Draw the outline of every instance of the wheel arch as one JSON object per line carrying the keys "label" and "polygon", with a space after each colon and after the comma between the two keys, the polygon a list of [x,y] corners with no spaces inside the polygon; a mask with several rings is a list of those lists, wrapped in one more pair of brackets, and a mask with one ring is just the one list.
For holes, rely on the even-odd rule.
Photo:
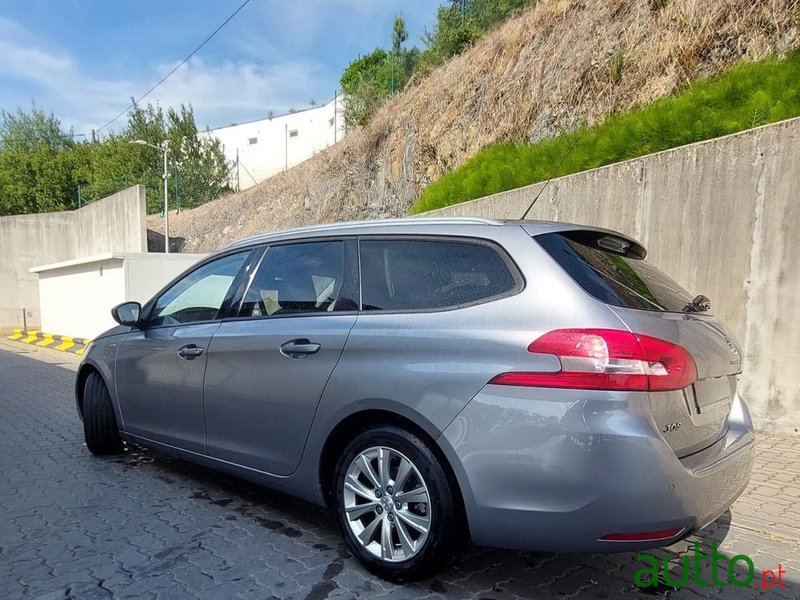
{"label": "wheel arch", "polygon": [[96,373],[102,380],[112,398],[112,406],[113,404],[113,394],[110,393],[112,389],[100,366],[88,361],[84,361],[80,366],[76,377],[75,388],[75,396],[77,409],[81,419],[83,419],[83,414],[84,394],[86,381],[91,373]]}
{"label": "wheel arch", "polygon": [[468,530],[469,526],[463,490],[453,467],[445,452],[426,428],[407,417],[392,411],[383,409],[365,409],[350,414],[340,420],[328,435],[321,451],[318,472],[318,480],[324,501],[327,506],[332,506],[335,468],[337,460],[348,443],[356,435],[369,429],[381,426],[397,426],[415,435],[424,441],[440,462],[448,478],[451,487],[455,492],[455,501],[459,518]]}
{"label": "wheel arch", "polygon": [[96,373],[100,376],[100,371],[93,364],[85,363],[80,365],[76,378],[75,387],[75,393],[76,405],[80,419],[83,419],[84,392],[86,381],[91,373]]}

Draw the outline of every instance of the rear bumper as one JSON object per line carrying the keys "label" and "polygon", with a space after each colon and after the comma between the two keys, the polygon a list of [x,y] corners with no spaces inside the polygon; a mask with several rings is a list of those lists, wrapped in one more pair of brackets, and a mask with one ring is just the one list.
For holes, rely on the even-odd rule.
{"label": "rear bumper", "polygon": [[[657,431],[651,417],[646,393],[582,392],[580,398],[572,391],[487,386],[445,430],[439,441],[451,460],[462,488],[473,542],[480,545],[531,550],[570,552],[602,552],[631,551],[669,544],[707,525],[724,513],[746,487],[752,469],[755,437],[745,403],[737,396],[729,416],[726,436],[711,447],[680,461]],[[654,532],[671,529],[682,530],[675,537],[655,542],[611,542],[599,540],[608,534]]]}

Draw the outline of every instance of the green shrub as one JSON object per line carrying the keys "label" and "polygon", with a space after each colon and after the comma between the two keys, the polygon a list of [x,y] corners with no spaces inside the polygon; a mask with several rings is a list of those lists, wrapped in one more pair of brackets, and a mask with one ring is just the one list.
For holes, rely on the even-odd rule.
{"label": "green shrub", "polygon": [[601,125],[585,128],[534,144],[499,144],[483,150],[458,169],[447,174],[424,190],[412,209],[412,213],[419,213],[558,177],[699,141],[710,139],[800,115],[800,52],[785,60],[772,59],[752,64],[739,64],[721,76],[696,82],[678,95],[663,98],[641,109],[608,117]]}

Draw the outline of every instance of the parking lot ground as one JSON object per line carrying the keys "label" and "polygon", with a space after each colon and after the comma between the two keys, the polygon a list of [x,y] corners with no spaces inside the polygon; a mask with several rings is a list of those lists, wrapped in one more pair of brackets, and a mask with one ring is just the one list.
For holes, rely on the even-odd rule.
{"label": "parking lot ground", "polygon": [[[480,549],[465,550],[438,578],[410,585],[393,585],[373,578],[347,553],[333,519],[327,511],[161,454],[134,447],[117,457],[96,458],[86,450],[72,395],[76,357],[3,341],[0,345],[0,599],[54,599],[134,598],[176,600],[187,598],[217,599],[434,598],[488,599],[647,598],[657,595],[673,598],[800,598],[800,439],[760,435],[752,484],[729,512],[697,536],[652,554],[668,560],[674,577],[684,557],[692,561],[691,545],[698,540],[705,555],[716,540],[727,557],[743,554],[752,559],[754,581],[746,587],[702,585],[694,580],[674,591],[663,584],[647,593],[634,586],[634,574],[647,566],[633,554],[564,556]],[[747,562],[738,560],[733,572],[740,581],[748,576]],[[700,562],[700,579],[708,583],[712,575],[709,560]],[[780,572],[783,585],[761,586],[762,580]],[[716,575],[724,581],[725,564]]]}

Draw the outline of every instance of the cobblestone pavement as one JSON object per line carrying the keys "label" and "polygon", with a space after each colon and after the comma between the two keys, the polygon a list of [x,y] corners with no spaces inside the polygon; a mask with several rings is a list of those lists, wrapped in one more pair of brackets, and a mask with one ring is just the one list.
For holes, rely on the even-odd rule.
{"label": "cobblestone pavement", "polygon": [[[32,598],[51,599],[135,598],[175,600],[186,598],[222,599],[427,598],[513,599],[518,598],[645,598],[653,596],[633,587],[634,573],[644,567],[632,554],[569,556],[474,549],[456,558],[438,579],[399,587],[370,577],[346,551],[332,518],[323,510],[164,455],[135,448],[116,458],[93,458],[85,448],[71,393],[75,367],[72,357],[0,344],[0,599]],[[699,539],[706,554],[715,539],[725,555],[748,554],[754,561],[757,581],[765,569],[777,570],[782,563],[784,587],[705,587],[692,583],[674,592],[663,586],[654,593],[676,598],[717,597],[726,598],[799,598],[800,589],[800,438],[760,437],[757,462],[750,487],[731,511],[699,536],[654,553],[677,567],[690,544]],[[706,563],[701,576],[708,582],[711,571]],[[747,573],[739,562],[736,571],[740,580]]]}

